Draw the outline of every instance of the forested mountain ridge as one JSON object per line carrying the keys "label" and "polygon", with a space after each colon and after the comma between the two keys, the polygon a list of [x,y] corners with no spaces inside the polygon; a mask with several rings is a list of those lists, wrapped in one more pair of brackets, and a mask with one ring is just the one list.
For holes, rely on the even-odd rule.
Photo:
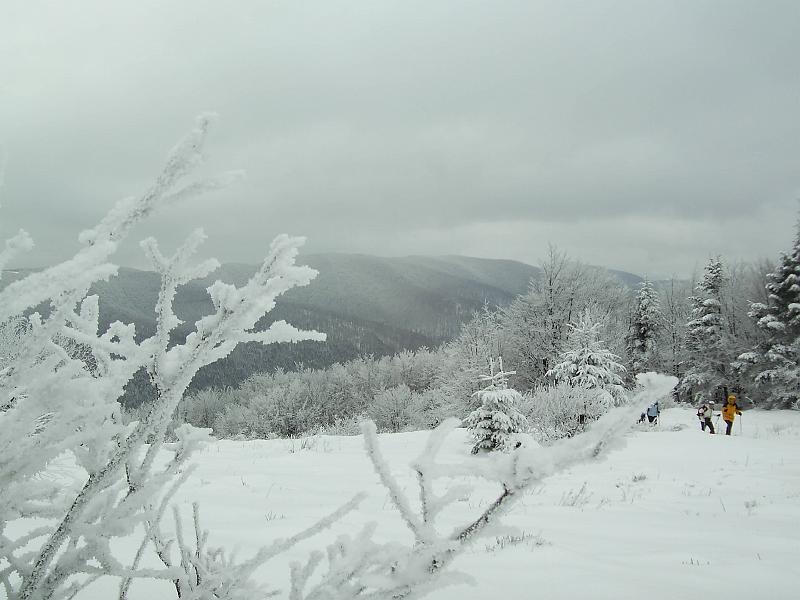
{"label": "forested mountain ridge", "polygon": [[[306,342],[268,346],[241,344],[230,356],[201,370],[192,387],[235,385],[254,372],[295,368],[299,365],[318,368],[366,354],[385,355],[408,349],[435,347],[457,335],[462,324],[485,305],[493,308],[506,305],[528,289],[531,280],[540,275],[540,269],[518,261],[474,258],[459,256],[414,256],[386,258],[366,254],[302,254],[297,261],[319,270],[319,275],[306,287],[292,289],[278,299],[277,306],[268,316],[269,322],[283,319],[301,328],[318,330],[329,334],[327,343]],[[117,276],[95,285],[92,292],[99,294],[102,327],[116,320],[135,324],[138,337],[152,335],[155,327],[154,307],[159,289],[157,273],[121,267]],[[235,285],[242,285],[256,269],[256,265],[227,263],[208,277],[180,287],[175,301],[176,313],[185,323],[175,332],[178,337],[185,337],[197,319],[213,310],[205,288],[218,279]],[[10,271],[2,279],[4,285],[27,272]],[[638,276],[626,274],[621,280],[628,284]]]}
{"label": "forested mountain ridge", "polygon": [[[278,300],[278,309],[284,313],[276,318],[300,318],[302,322],[314,321],[310,314],[319,314],[321,322],[350,321],[375,330],[377,339],[385,338],[388,346],[409,347],[415,345],[437,345],[458,333],[461,324],[486,303],[491,307],[504,305],[526,290],[531,279],[539,275],[539,268],[515,261],[484,259],[455,256],[414,256],[389,258],[358,254],[309,254],[298,258],[299,264],[307,264],[320,273],[307,287],[291,289]],[[152,333],[155,323],[153,310],[159,289],[158,276],[153,272],[122,267],[116,277],[96,285],[92,292],[99,294],[103,324],[117,320],[135,323],[140,336]],[[205,288],[217,279],[237,285],[243,284],[256,269],[256,265],[226,263],[208,277],[180,287],[176,301],[176,312],[188,325],[210,311],[211,303]],[[6,271],[0,287],[29,271]],[[408,340],[391,340],[400,336]]]}
{"label": "forested mountain ridge", "polygon": [[386,258],[363,255],[329,254],[301,257],[301,261],[318,270],[320,275],[308,287],[291,289],[284,297],[286,301],[318,309],[327,309],[339,315],[357,318],[406,329],[426,337],[433,346],[457,335],[462,323],[485,304],[492,306],[504,305],[526,290],[531,279],[539,274],[538,269],[515,261],[493,260],[452,256],[448,257],[413,256],[398,258]]}

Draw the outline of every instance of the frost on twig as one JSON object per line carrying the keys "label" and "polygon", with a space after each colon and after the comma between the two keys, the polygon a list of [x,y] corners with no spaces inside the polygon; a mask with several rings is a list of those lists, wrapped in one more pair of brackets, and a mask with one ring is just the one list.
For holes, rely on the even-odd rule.
{"label": "frost on twig", "polygon": [[[276,595],[278,591],[265,584],[254,582],[252,574],[265,563],[301,542],[325,530],[358,507],[365,496],[359,494],[335,511],[305,530],[287,539],[277,540],[272,544],[261,549],[250,559],[237,562],[236,557],[222,548],[208,546],[209,532],[201,528],[198,503],[193,503],[192,510],[193,536],[190,541],[184,533],[182,520],[177,508],[173,509],[175,528],[175,539],[168,542],[165,547],[175,542],[179,556],[179,574],[174,581],[177,594],[182,600],[248,600]],[[295,578],[294,567],[291,574]]]}
{"label": "frost on twig", "polygon": [[[598,459],[619,445],[634,419],[633,409],[619,408],[600,419],[585,433],[547,448],[520,448],[508,454],[487,455],[454,463],[439,462],[439,455],[447,438],[461,423],[456,419],[447,420],[431,433],[424,449],[411,466],[416,475],[419,497],[416,503],[406,496],[381,453],[374,423],[368,421],[362,425],[367,453],[380,480],[389,493],[389,498],[413,537],[413,544],[381,543],[374,540],[376,524],[367,524],[357,535],[340,537],[328,547],[326,554],[313,553],[305,564],[295,563],[291,570],[291,600],[335,600],[420,598],[445,586],[472,581],[469,576],[452,569],[453,560],[476,538],[489,530],[496,532],[501,525],[501,521],[524,491],[547,477],[576,463]],[[469,496],[473,488],[462,481],[479,478],[499,486],[498,495],[483,511],[456,529],[439,527],[438,519],[459,500]]]}
{"label": "frost on twig", "polygon": [[[13,282],[0,291],[0,344],[11,339],[13,348],[0,348],[0,533],[0,583],[8,599],[69,599],[101,574],[121,578],[120,596],[124,598],[132,579],[145,576],[177,580],[181,575],[170,559],[167,543],[162,544],[158,523],[177,484],[188,476],[188,459],[209,433],[186,426],[176,431],[178,443],[167,449],[163,444],[171,414],[199,369],[228,355],[238,343],[255,341],[263,344],[325,339],[324,333],[301,331],[282,321],[259,333],[255,323],[275,306],[276,297],[289,289],[309,283],[317,272],[294,262],[303,239],[286,236],[276,237],[262,266],[245,285],[238,287],[217,282],[208,288],[215,310],[195,323],[195,330],[181,343],[171,343],[170,334],[180,323],[172,308],[177,287],[207,275],[217,267],[216,260],[192,261],[205,235],[196,230],[170,258],[163,255],[154,239],[145,240],[141,245],[162,280],[156,308],[157,326],[154,336],[138,340],[134,326],[116,322],[101,331],[98,297],[87,295],[92,285],[117,273],[110,259],[135,226],[151,216],[161,206],[212,191],[239,177],[235,171],[207,179],[188,180],[201,161],[211,117],[204,114],[190,133],[172,150],[162,170],[145,194],[118,202],[97,226],[80,234],[81,250],[62,263]],[[117,403],[126,385],[141,368],[147,371],[158,392],[143,420],[125,425]],[[121,564],[111,551],[112,541],[142,529],[164,564],[164,569],[140,569],[141,548],[130,567]],[[83,474],[67,482],[44,476],[50,464],[64,456],[72,456]],[[7,524],[20,518],[54,523],[21,536],[10,533]],[[31,246],[30,237],[21,232],[0,251],[0,262]],[[163,450],[172,456],[159,467],[154,458]],[[43,314],[29,312],[44,303],[48,305]]]}

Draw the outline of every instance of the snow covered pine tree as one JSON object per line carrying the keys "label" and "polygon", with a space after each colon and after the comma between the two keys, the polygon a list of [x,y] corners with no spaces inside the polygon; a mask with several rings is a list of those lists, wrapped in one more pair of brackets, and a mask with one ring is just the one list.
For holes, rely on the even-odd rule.
{"label": "snow covered pine tree", "polygon": [[731,368],[730,344],[726,340],[722,312],[721,292],[725,281],[724,267],[720,258],[712,258],[707,265],[702,280],[697,283],[695,295],[689,298],[692,307],[687,327],[686,345],[689,365],[679,383],[678,391],[687,396],[691,402],[696,394],[703,400],[714,401],[717,388],[727,383]]}
{"label": "snow covered pine tree", "polygon": [[638,374],[649,371],[657,371],[661,364],[658,348],[657,340],[664,323],[664,318],[661,311],[658,295],[652,283],[646,277],[641,285],[638,293],[629,331],[626,342],[630,363],[629,374],[631,378]]}
{"label": "snow covered pine tree", "polygon": [[618,361],[619,357],[610,351],[599,338],[601,323],[595,320],[590,309],[586,309],[581,315],[576,325],[570,325],[570,332],[567,342],[567,349],[562,353],[559,363],[546,374],[553,378],[556,384],[566,382],[572,387],[578,388],[603,390],[609,394],[609,405],[619,404],[623,401],[625,394],[622,376],[627,369]]}
{"label": "snow covered pine tree", "polygon": [[499,371],[494,373],[494,361],[490,359],[490,375],[481,377],[481,380],[488,383],[487,387],[477,392],[482,404],[466,418],[465,424],[471,430],[476,442],[472,450],[473,455],[483,451],[501,450],[506,451],[513,449],[516,444],[515,434],[526,432],[528,419],[515,408],[514,404],[521,401],[521,396],[516,390],[508,388],[508,376],[514,374],[513,370],[508,372],[503,370],[502,358],[498,358]]}
{"label": "snow covered pine tree", "polygon": [[752,379],[766,394],[766,403],[773,406],[793,406],[800,409],[800,225],[791,253],[782,253],[775,270],[767,275],[768,303],[752,303],[749,315],[756,320],[758,326],[766,337],[753,351],[741,355],[738,360],[738,367],[750,374]]}

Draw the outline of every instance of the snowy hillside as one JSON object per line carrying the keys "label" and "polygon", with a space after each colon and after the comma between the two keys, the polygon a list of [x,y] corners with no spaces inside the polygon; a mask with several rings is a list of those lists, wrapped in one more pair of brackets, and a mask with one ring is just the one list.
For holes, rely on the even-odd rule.
{"label": "snowy hillside", "polygon": [[[663,424],[631,433],[627,445],[600,463],[583,465],[551,478],[528,494],[514,510],[507,523],[518,528],[518,534],[503,533],[480,540],[453,566],[474,576],[476,585],[452,587],[429,596],[441,600],[483,600],[503,591],[505,598],[682,599],[699,598],[796,598],[800,571],[797,561],[800,539],[800,412],[745,412],[732,437],[701,434],[692,410],[671,408],[662,415]],[[301,440],[217,441],[196,456],[198,470],[176,497],[189,525],[190,502],[200,501],[204,526],[211,530],[210,544],[238,548],[241,559],[275,538],[289,536],[339,506],[360,489],[370,493],[365,504],[331,531],[302,545],[258,575],[285,590],[289,560],[299,560],[340,532],[354,533],[367,519],[379,522],[378,536],[405,536],[405,530],[364,455],[361,437],[319,437]],[[380,435],[386,457],[407,491],[413,493],[413,475],[406,467],[424,445],[426,432]],[[452,525],[463,523],[484,507],[494,490],[487,486],[458,503],[460,514],[453,516]],[[470,450],[466,432],[458,430],[444,449],[442,459],[460,459]],[[83,596],[96,599],[113,597],[115,583],[100,581]],[[135,583],[131,598],[153,599],[160,584]],[[132,553],[132,548],[120,548],[120,554]]]}

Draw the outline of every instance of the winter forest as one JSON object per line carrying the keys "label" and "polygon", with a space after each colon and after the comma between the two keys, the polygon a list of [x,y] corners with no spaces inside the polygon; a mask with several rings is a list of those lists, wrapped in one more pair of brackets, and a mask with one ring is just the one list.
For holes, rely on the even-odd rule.
{"label": "winter forest", "polygon": [[15,1],[0,25],[0,600],[338,600],[621,599],[795,598],[800,577],[800,211],[797,204],[797,4],[618,3],[476,2],[242,2],[235,11],[203,3],[131,3],[41,8]]}
{"label": "winter forest", "polygon": [[319,431],[344,434],[357,433],[357,423],[367,417],[375,421],[380,431],[395,432],[433,427],[450,416],[464,418],[474,407],[481,380],[492,358],[501,357],[516,370],[509,385],[524,394],[522,402],[528,412],[559,404],[566,412],[546,424],[570,433],[584,401],[597,408],[592,417],[602,414],[601,406],[614,406],[634,386],[636,374],[655,371],[679,378],[673,401],[689,403],[708,401],[723,402],[728,390],[739,393],[743,400],[768,408],[798,407],[789,354],[776,355],[778,345],[786,351],[797,341],[800,328],[792,325],[791,303],[797,296],[778,297],[788,292],[798,260],[793,249],[769,272],[765,264],[726,265],[723,259],[713,258],[695,281],[644,281],[638,289],[629,289],[608,272],[581,264],[554,248],[541,266],[542,278],[531,282],[530,290],[509,305],[475,314],[455,339],[436,349],[421,349],[379,358],[368,356],[324,369],[256,374],[235,388],[204,390],[188,395],[177,408],[176,421],[215,429],[215,435],[266,438],[304,435]]}

